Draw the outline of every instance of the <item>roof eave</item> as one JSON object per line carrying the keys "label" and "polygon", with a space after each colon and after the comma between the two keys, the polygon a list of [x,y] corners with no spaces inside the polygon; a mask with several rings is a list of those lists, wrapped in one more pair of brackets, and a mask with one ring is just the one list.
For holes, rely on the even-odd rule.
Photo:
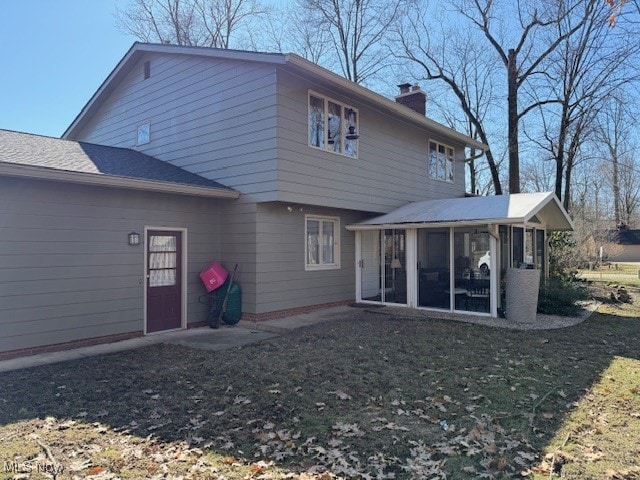
{"label": "roof eave", "polygon": [[498,224],[522,224],[526,222],[523,218],[513,219],[515,218],[497,218],[493,219],[464,220],[441,222],[416,222],[408,223],[386,224],[351,224],[344,227],[347,231],[368,230],[393,229],[398,227],[407,228],[434,228],[465,227],[470,226],[474,227]]}
{"label": "roof eave", "polygon": [[70,183],[119,188],[203,197],[223,199],[237,199],[241,195],[237,191],[227,188],[218,188],[132,178],[80,172],[67,171],[22,165],[5,163],[0,165],[0,176],[4,176],[56,181]]}
{"label": "roof eave", "polygon": [[[346,225],[345,228],[348,231],[359,231],[403,228],[438,228],[461,227],[471,227],[493,225],[526,225],[528,220],[521,218],[503,218],[499,219],[469,220],[470,221],[463,220],[448,222],[430,222],[383,224],[354,224]],[[558,231],[569,231],[573,229],[573,225],[571,228],[550,228],[546,227],[547,230]]]}

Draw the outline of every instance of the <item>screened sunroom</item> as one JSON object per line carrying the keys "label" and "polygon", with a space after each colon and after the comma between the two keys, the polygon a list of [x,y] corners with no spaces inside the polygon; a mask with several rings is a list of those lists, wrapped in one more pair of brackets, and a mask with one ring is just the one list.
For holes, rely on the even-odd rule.
{"label": "screened sunroom", "polygon": [[537,270],[540,278],[545,278],[548,272],[547,237],[551,231],[574,229],[571,220],[553,192],[482,197],[472,197],[422,201],[409,204],[387,214],[345,227],[356,232],[356,298],[358,302],[495,316],[504,305],[506,273],[508,269],[522,269]]}

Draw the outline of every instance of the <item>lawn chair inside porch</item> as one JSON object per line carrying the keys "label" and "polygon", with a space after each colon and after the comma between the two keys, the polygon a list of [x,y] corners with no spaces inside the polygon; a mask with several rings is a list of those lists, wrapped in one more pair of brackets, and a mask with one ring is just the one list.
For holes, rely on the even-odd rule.
{"label": "lawn chair inside porch", "polygon": [[466,294],[466,301],[467,309],[482,312],[489,312],[490,284],[489,278],[483,278],[477,274],[470,273],[469,284]]}

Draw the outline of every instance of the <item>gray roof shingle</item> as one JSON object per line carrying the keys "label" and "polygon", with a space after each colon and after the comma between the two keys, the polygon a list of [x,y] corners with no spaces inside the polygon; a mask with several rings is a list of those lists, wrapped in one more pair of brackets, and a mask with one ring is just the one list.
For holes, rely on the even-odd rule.
{"label": "gray roof shingle", "polygon": [[233,190],[223,185],[143,153],[125,148],[112,147],[89,143],[66,140],[0,129],[0,163],[37,167],[62,171],[128,178],[219,189]]}
{"label": "gray roof shingle", "polygon": [[597,238],[621,245],[640,245],[640,230],[624,229],[611,229],[609,230],[600,230],[595,233],[596,237]]}

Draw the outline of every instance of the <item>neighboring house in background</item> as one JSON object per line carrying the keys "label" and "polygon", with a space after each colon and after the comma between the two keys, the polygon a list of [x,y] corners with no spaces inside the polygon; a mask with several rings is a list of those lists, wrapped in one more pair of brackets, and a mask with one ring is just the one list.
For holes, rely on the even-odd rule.
{"label": "neighboring house in background", "polygon": [[589,251],[594,253],[596,259],[600,261],[617,262],[640,262],[640,230],[634,229],[630,229],[624,224],[620,224],[617,229],[599,230],[590,235],[585,243]]}
{"label": "neighboring house in background", "polygon": [[[256,320],[357,300],[370,302],[496,315],[498,273],[531,257],[542,270],[546,264],[545,229],[571,229],[571,222],[553,194],[465,198],[465,148],[485,149],[485,145],[425,117],[426,96],[418,87],[405,84],[394,102],[292,54],[276,54],[135,43],[59,140],[9,131],[0,132],[0,256],[5,260],[0,271],[0,357],[204,324],[207,310],[197,299],[204,291],[197,274],[210,260],[218,260],[229,269],[238,264],[236,279],[242,288],[244,318]],[[472,282],[475,274],[469,267],[490,250],[491,293],[479,300],[464,302],[456,276]],[[127,244],[128,233],[141,233],[140,246]]]}

